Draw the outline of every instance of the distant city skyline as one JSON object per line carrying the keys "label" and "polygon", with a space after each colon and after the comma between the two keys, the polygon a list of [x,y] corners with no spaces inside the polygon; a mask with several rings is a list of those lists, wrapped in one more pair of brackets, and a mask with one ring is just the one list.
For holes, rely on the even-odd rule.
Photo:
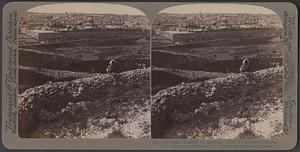
{"label": "distant city skyline", "polygon": [[127,15],[140,15],[145,16],[145,14],[141,11],[135,8],[129,6],[117,4],[97,3],[60,3],[56,4],[50,4],[38,6],[27,10],[27,12],[42,13],[76,13],[95,14],[108,14]]}
{"label": "distant city skyline", "polygon": [[174,6],[169,7],[160,11],[159,13],[178,14],[186,14],[205,13],[218,13],[223,14],[227,13],[240,14],[244,13],[251,14],[276,14],[275,12],[269,9],[264,7],[246,4],[211,4],[204,3],[200,4],[186,4],[182,5]]}

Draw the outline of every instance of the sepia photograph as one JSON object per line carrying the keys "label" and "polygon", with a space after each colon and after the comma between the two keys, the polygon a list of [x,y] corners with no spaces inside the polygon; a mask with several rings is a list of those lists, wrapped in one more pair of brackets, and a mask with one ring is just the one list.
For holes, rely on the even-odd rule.
{"label": "sepia photograph", "polygon": [[149,21],[143,12],[135,8],[124,5],[100,3],[58,3],[37,6],[26,11],[20,19],[18,39],[19,46],[18,51],[19,57],[18,62],[18,135],[22,138],[151,138],[150,68],[150,34]]}
{"label": "sepia photograph", "polygon": [[283,28],[281,19],[277,14],[268,8],[252,5],[228,4],[188,4],[169,7],[159,12],[152,24],[151,69],[151,104],[151,130],[152,138],[204,139],[280,139],[283,135],[283,52]]}

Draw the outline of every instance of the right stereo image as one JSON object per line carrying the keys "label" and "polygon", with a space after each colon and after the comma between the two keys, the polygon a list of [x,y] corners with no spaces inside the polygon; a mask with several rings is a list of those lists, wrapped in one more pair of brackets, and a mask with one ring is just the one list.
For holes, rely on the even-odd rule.
{"label": "right stereo image", "polygon": [[268,8],[251,5],[229,4],[194,4],[190,5],[179,5],[170,7],[160,11],[152,23],[151,74],[151,134],[152,138],[207,139],[280,139],[283,135],[283,52],[283,28],[281,19],[277,14]]}

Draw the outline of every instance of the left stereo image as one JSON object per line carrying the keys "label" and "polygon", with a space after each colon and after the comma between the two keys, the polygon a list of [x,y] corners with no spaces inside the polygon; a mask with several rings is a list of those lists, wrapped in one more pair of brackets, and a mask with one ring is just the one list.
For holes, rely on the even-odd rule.
{"label": "left stereo image", "polygon": [[149,21],[143,12],[135,8],[123,5],[111,4],[79,3],[58,3],[38,6],[30,9],[20,18],[18,39],[19,47],[18,51],[19,55],[18,71],[19,75],[18,102],[18,133],[20,138],[151,138],[150,74],[150,32]]}

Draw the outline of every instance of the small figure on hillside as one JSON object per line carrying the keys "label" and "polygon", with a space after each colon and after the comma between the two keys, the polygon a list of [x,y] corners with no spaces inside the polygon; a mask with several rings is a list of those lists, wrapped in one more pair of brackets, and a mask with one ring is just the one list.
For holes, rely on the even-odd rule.
{"label": "small figure on hillside", "polygon": [[51,85],[52,83],[52,81],[48,81],[48,84]]}
{"label": "small figure on hillside", "polygon": [[280,64],[275,60],[277,59],[273,59],[273,63],[274,67],[280,67]]}
{"label": "small figure on hillside", "polygon": [[83,90],[83,86],[84,85],[80,84],[77,91],[74,91],[72,96],[74,97],[78,97],[82,92]]}
{"label": "small figure on hillside", "polygon": [[139,68],[144,69],[146,68],[146,64],[142,63],[139,63],[138,66]]}
{"label": "small figure on hillside", "polygon": [[78,89],[78,94],[81,94],[83,89],[83,85],[81,84]]}
{"label": "small figure on hillside", "polygon": [[117,64],[116,60],[111,60],[109,63],[109,64],[106,70],[107,73],[116,73],[117,71]]}
{"label": "small figure on hillside", "polygon": [[247,59],[243,59],[242,64],[240,67],[239,71],[242,73],[245,72],[249,72],[249,60]]}

